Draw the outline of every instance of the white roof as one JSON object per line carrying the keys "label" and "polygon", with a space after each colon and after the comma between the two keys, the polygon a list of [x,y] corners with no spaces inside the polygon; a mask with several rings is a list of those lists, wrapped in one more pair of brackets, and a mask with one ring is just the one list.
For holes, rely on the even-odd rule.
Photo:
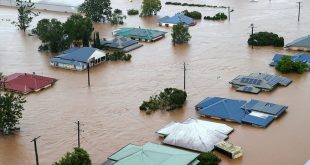
{"label": "white roof", "polygon": [[207,152],[213,150],[215,144],[226,139],[228,137],[227,135],[234,129],[226,125],[218,123],[205,121],[190,118],[182,123],[178,123],[172,122],[167,125],[161,129],[156,132],[160,134],[167,136],[162,143],[184,148],[203,152]]}

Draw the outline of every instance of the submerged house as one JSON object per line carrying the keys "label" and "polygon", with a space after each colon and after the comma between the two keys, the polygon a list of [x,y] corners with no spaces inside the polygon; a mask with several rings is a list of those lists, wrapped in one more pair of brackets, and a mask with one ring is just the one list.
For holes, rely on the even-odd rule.
{"label": "submerged house", "polygon": [[200,155],[197,153],[186,151],[179,149],[152,143],[147,143],[142,146],[134,145],[135,144],[130,144],[124,147],[110,156],[106,162],[102,165],[196,165],[200,162],[196,158]]}
{"label": "submerged house", "polygon": [[285,48],[292,50],[308,51],[310,51],[310,35],[307,36],[303,37],[302,37],[291,42],[286,45]]}
{"label": "submerged house", "polygon": [[106,53],[98,49],[89,47],[84,47],[82,48],[72,48],[67,50],[61,55],[54,57],[50,59],[50,65],[56,67],[67,69],[76,70],[81,71],[87,69],[87,67],[88,63],[90,68],[91,67],[101,63],[105,61],[106,59]]}
{"label": "submerged house", "polygon": [[205,117],[209,117],[219,119],[236,122],[237,123],[242,124],[242,123],[260,127],[266,127],[276,118],[282,115],[288,108],[287,106],[266,102],[258,100],[250,100],[250,101],[230,99],[218,97],[208,97],[199,103],[194,107],[198,110],[200,115]]}
{"label": "submerged house", "polygon": [[107,49],[116,50],[125,51],[123,52],[128,52],[141,47],[144,45],[140,44],[139,43],[139,42],[135,40],[133,40],[129,38],[120,36],[116,36],[114,39],[110,40],[101,40],[100,42],[101,46],[102,46]]}
{"label": "submerged house", "polygon": [[262,91],[270,91],[279,85],[283,86],[287,86],[293,81],[285,77],[277,76],[269,74],[261,73],[253,73],[247,76],[241,75],[240,75],[235,78],[231,81],[228,83],[233,84],[231,85],[237,89],[235,90],[242,92],[258,94],[259,93]]}
{"label": "submerged house", "polygon": [[173,26],[178,24],[182,24],[186,26],[194,26],[196,24],[194,20],[193,19],[189,17],[184,15],[185,14],[178,13],[171,17],[167,16],[163,17],[164,18],[159,19],[159,26],[173,27]]}
{"label": "submerged house", "polygon": [[1,87],[2,88],[3,88],[6,90],[22,94],[28,94],[32,92],[37,92],[41,90],[52,86],[57,80],[53,78],[42,76],[37,75],[33,73],[34,74],[22,73],[14,73],[14,74],[7,76],[4,77],[4,82]]}
{"label": "submerged house", "polygon": [[149,42],[152,42],[160,39],[164,37],[167,32],[156,30],[147,29],[137,28],[122,28],[115,30],[111,33],[116,36],[121,36],[133,39],[134,40]]}
{"label": "submerged house", "polygon": [[[297,54],[292,56],[288,56],[290,57],[292,61],[297,62],[302,62],[307,64],[308,66],[307,70],[310,70],[310,55],[305,53],[299,53]],[[276,54],[273,58],[271,64],[270,62],[270,66],[276,66],[281,59],[285,56],[287,55],[280,54]]]}
{"label": "submerged house", "polygon": [[213,150],[215,144],[224,140],[228,138],[228,136],[234,129],[224,124],[217,123],[200,120],[190,118],[185,121],[181,123],[172,122],[162,128],[155,133],[157,133],[164,138],[163,143],[169,145],[183,148],[196,151],[203,152],[208,152]]}

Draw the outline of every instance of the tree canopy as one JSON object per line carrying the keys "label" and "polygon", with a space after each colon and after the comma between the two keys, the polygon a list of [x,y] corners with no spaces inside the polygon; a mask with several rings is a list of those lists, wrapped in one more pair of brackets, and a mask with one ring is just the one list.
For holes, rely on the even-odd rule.
{"label": "tree canopy", "polygon": [[172,40],[173,44],[179,44],[188,43],[191,38],[191,36],[188,31],[188,27],[185,26],[181,24],[176,24],[178,25],[174,25],[172,31]]}
{"label": "tree canopy", "polygon": [[287,56],[284,56],[278,63],[276,66],[276,69],[281,72],[284,73],[288,73],[293,72],[301,74],[308,68],[308,65],[305,63],[297,61],[299,62],[296,62],[292,61],[291,57]]}
{"label": "tree canopy", "polygon": [[66,153],[64,157],[60,160],[59,161],[54,163],[53,165],[91,165],[91,161],[88,152],[81,148],[74,148],[74,150],[71,154],[70,152]]}
{"label": "tree canopy", "polygon": [[249,37],[248,42],[249,45],[260,46],[268,46],[283,47],[284,45],[284,38],[282,37],[280,37],[276,34],[269,32],[259,32],[257,33],[252,34],[254,35],[250,35],[250,39]]}
{"label": "tree canopy", "polygon": [[173,110],[179,108],[181,108],[185,102],[187,97],[187,93],[185,91],[174,88],[167,88],[163,90],[165,91],[160,92],[160,94],[159,95],[155,95],[150,97],[149,101],[143,101],[143,102],[140,107],[140,110],[146,111],[150,111],[160,109],[166,110],[168,111]]}
{"label": "tree canopy", "polygon": [[192,18],[193,19],[201,19],[202,18],[202,14],[200,12],[196,11],[191,11],[186,10],[182,11],[183,14],[187,16]]}
{"label": "tree canopy", "polygon": [[162,6],[161,5],[161,1],[159,0],[143,0],[142,5],[142,11],[140,15],[141,16],[148,16],[157,15],[157,12],[160,11]]}
{"label": "tree canopy", "polygon": [[50,19],[52,20],[47,19],[43,19],[39,21],[36,28],[33,32],[38,35],[39,38],[42,42],[42,46],[39,48],[45,50],[49,50],[52,52],[58,52],[66,49],[69,48],[70,44],[70,42],[66,34],[65,35],[63,24],[59,21],[55,19]]}
{"label": "tree canopy", "polygon": [[112,14],[112,11],[111,4],[110,0],[85,0],[83,4],[80,5],[78,10],[82,13],[84,13],[86,17],[90,18],[91,20],[95,22],[99,22],[103,21],[104,22],[107,20],[109,20]]}
{"label": "tree canopy", "polygon": [[94,30],[93,25],[90,19],[81,15],[77,14],[70,16],[64,24],[64,30],[65,34],[67,34],[69,38],[69,40],[75,44],[80,44],[80,40],[81,42],[82,40],[83,46],[89,46],[89,43],[88,43],[91,37],[91,35],[93,31]]}
{"label": "tree canopy", "polygon": [[34,12],[33,11],[34,8],[35,10],[34,3],[31,3],[31,1],[27,2],[27,1],[20,0],[16,0],[16,5],[18,12],[18,22],[11,22],[21,30],[23,30],[25,32],[28,27],[29,29],[30,24],[32,21],[34,17],[38,15],[38,13]]}
{"label": "tree canopy", "polygon": [[0,93],[0,132],[7,134],[11,133],[14,129],[17,123],[18,125],[19,123],[19,121],[22,117],[22,112],[24,109],[23,105],[26,101],[25,98],[20,95],[18,95],[8,92],[4,92],[6,93]]}
{"label": "tree canopy", "polygon": [[207,152],[205,153],[201,153],[197,158],[200,162],[199,161],[198,165],[218,165],[221,161],[221,159],[219,158],[211,152]]}
{"label": "tree canopy", "polygon": [[127,16],[123,15],[122,10],[118,9],[115,9],[112,14],[111,18],[110,19],[111,24],[122,24],[124,23],[124,19],[126,19],[126,17]]}

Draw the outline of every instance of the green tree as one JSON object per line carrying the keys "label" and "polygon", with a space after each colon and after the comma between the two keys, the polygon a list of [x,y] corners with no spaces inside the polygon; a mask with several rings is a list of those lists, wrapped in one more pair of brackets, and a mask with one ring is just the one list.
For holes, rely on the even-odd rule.
{"label": "green tree", "polygon": [[123,15],[122,10],[118,9],[115,9],[112,14],[111,18],[110,19],[111,24],[121,24],[125,23],[122,21],[127,18],[125,17],[127,16]]}
{"label": "green tree", "polygon": [[100,38],[99,32],[95,32],[94,34],[94,38],[93,41],[94,39],[93,47],[96,48],[101,49]]}
{"label": "green tree", "polygon": [[69,41],[75,45],[79,47],[82,43],[84,47],[88,47],[89,45],[89,40],[91,39],[91,35],[93,31],[94,30],[93,25],[90,19],[77,14],[73,14],[75,15],[70,16],[67,20],[63,25],[65,34],[69,35],[68,36]]}
{"label": "green tree", "polygon": [[159,0],[143,0],[142,5],[142,11],[140,15],[141,16],[148,16],[157,15],[157,12],[160,11],[162,6],[161,5],[161,1]]}
{"label": "green tree", "polygon": [[8,92],[4,92],[6,93],[0,93],[0,132],[5,133],[3,134],[8,134],[12,132],[17,124],[19,124],[19,121],[22,117],[22,110],[24,110],[23,104],[26,102],[24,97],[23,97],[20,95],[16,95],[12,93]]}
{"label": "green tree", "polygon": [[57,52],[62,51],[70,47],[70,42],[67,35],[65,34],[63,24],[59,21],[55,19],[50,19],[52,20],[47,19],[43,19],[38,22],[37,26],[33,31],[33,33],[37,34],[37,35],[42,42],[42,44],[39,49],[42,50],[49,50],[52,52]]}
{"label": "green tree", "polygon": [[254,34],[249,36],[251,37],[248,40],[248,45],[261,46],[270,46],[283,47],[284,45],[284,38],[282,37],[280,37],[276,34],[269,32],[259,32]]}
{"label": "green tree", "polygon": [[171,34],[172,36],[172,40],[173,44],[179,44],[188,43],[191,38],[191,36],[188,31],[188,27],[186,27],[181,24],[176,24],[178,25],[173,26],[172,34]]}
{"label": "green tree", "polygon": [[183,14],[187,16],[192,18],[193,19],[201,19],[202,18],[202,14],[201,13],[197,11],[193,11],[189,12],[188,10],[186,10],[182,11]]}
{"label": "green tree", "polygon": [[91,161],[88,152],[81,148],[74,148],[74,151],[72,153],[68,152],[62,159],[57,162],[56,162],[52,165],[91,165]]}
{"label": "green tree", "polygon": [[205,153],[201,153],[197,158],[200,162],[199,161],[198,165],[218,165],[221,161],[221,159],[219,158],[211,152],[207,152]]}
{"label": "green tree", "polygon": [[90,18],[91,20],[95,22],[100,22],[102,19],[104,23],[107,20],[109,20],[112,14],[112,11],[111,4],[110,0],[85,0],[83,4],[80,5],[78,10],[83,13],[84,13],[86,17]]}
{"label": "green tree", "polygon": [[20,0],[16,0],[16,5],[18,12],[18,22],[11,22],[21,30],[23,30],[25,33],[26,29],[30,26],[30,24],[35,16],[38,16],[38,13],[34,12],[33,13],[33,9],[35,9],[34,4],[33,2],[32,4],[30,0],[28,2],[26,1]]}
{"label": "green tree", "polygon": [[301,74],[308,68],[308,65],[305,63],[297,61],[299,62],[296,62],[292,61],[291,57],[287,56],[284,56],[278,63],[276,66],[276,70],[281,71],[279,72],[286,73],[295,72]]}

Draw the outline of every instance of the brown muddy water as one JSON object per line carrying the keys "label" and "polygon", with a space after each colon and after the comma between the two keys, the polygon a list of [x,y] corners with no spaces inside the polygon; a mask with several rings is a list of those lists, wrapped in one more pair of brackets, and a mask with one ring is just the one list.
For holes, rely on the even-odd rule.
{"label": "brown muddy water", "polygon": [[[16,72],[32,72],[53,77],[59,80],[53,87],[38,93],[28,95],[20,126],[22,130],[18,134],[4,137],[0,135],[0,165],[8,165],[35,164],[35,159],[33,145],[30,141],[33,137],[41,136],[38,142],[38,147],[40,163],[44,165],[52,164],[67,152],[77,145],[77,134],[75,121],[81,121],[83,130],[81,144],[90,154],[94,165],[100,164],[111,154],[128,143],[141,144],[148,142],[161,143],[155,131],[171,121],[182,121],[189,117],[199,117],[194,109],[194,105],[208,96],[217,96],[241,99],[258,99],[288,105],[288,113],[272,123],[268,128],[264,129],[220,121],[236,129],[229,137],[229,141],[244,148],[244,155],[241,159],[231,160],[220,154],[223,165],[232,164],[255,165],[267,164],[274,165],[297,165],[304,164],[310,157],[310,122],[309,118],[310,114],[310,76],[308,72],[302,75],[292,74],[286,75],[295,81],[289,86],[278,88],[272,92],[253,95],[235,92],[228,83],[231,79],[240,74],[248,74],[252,72],[264,72],[278,74],[274,69],[268,66],[274,54],[278,52],[291,53],[281,48],[265,47],[251,49],[246,42],[250,31],[249,26],[252,22],[256,25],[255,31],[269,31],[277,33],[285,38],[286,43],[292,40],[309,34],[310,24],[310,2],[306,1],[302,4],[301,23],[297,22],[298,7],[295,1],[283,0],[261,0],[257,2],[250,2],[246,0],[217,0],[213,1],[187,0],[191,2],[230,6],[235,10],[231,15],[231,21],[215,22],[202,20],[195,26],[190,28],[192,39],[189,44],[175,47],[171,45],[171,29],[157,26],[155,17],[142,19],[137,16],[128,17],[124,26],[132,26],[158,29],[169,32],[165,38],[154,43],[145,43],[142,48],[132,51],[133,58],[131,62],[108,62],[91,69],[91,88],[87,88],[87,72],[78,72],[54,68],[48,66],[48,60],[51,55],[37,52],[40,41],[34,37],[25,36],[6,20],[17,19],[15,9],[0,7],[0,71],[9,74]],[[138,107],[143,100],[167,87],[183,88],[183,61],[187,62],[187,85],[188,99],[184,108],[174,112],[158,112],[148,115],[139,111]],[[124,10],[140,7],[141,0],[135,0],[131,3],[125,0],[112,0],[112,7]],[[95,29],[100,32],[101,37],[111,37],[111,31],[120,27],[107,24],[96,24]],[[69,14],[50,12],[43,12],[39,17],[35,18],[33,25],[42,18],[57,18],[64,21]],[[186,7],[164,6],[157,17],[168,15],[181,11]],[[187,9],[203,11],[203,15],[213,15],[221,9],[193,8]]]}

